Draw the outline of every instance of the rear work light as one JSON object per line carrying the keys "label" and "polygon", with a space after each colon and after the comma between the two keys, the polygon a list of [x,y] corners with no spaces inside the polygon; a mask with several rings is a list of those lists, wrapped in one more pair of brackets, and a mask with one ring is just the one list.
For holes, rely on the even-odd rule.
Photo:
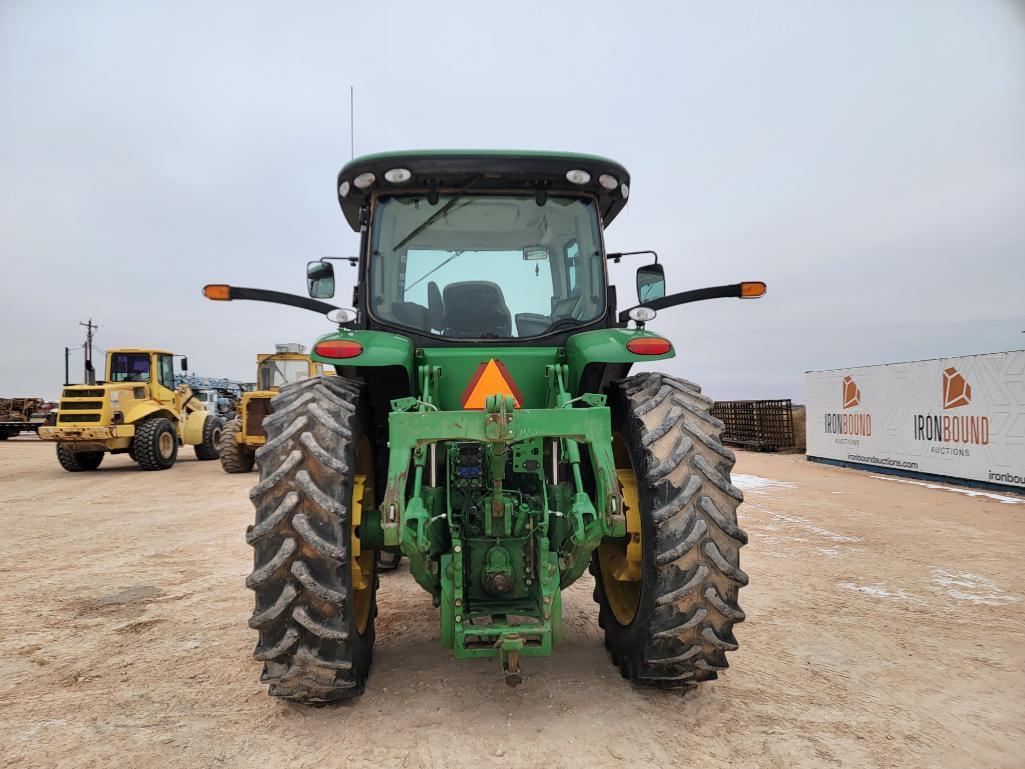
{"label": "rear work light", "polygon": [[640,337],[630,340],[626,345],[627,349],[634,354],[643,355],[660,355],[668,353],[672,350],[672,345],[668,340],[658,337]]}
{"label": "rear work light", "polygon": [[357,357],[363,352],[363,346],[358,342],[350,340],[325,340],[316,344],[313,351],[318,355],[325,358],[342,359]]}
{"label": "rear work light", "polygon": [[376,180],[375,174],[368,172],[357,175],[353,181],[354,186],[361,190],[367,189],[373,185]]}

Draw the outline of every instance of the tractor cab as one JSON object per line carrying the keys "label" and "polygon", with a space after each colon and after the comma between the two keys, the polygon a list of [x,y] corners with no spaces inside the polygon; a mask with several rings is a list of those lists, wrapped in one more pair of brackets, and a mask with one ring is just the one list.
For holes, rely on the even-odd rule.
{"label": "tractor cab", "polygon": [[[625,205],[629,191],[629,174],[616,162],[592,156],[527,153],[441,153],[383,154],[357,159],[342,169],[338,181],[339,202],[349,224],[362,233],[358,283],[366,289],[356,295],[360,326],[417,335],[420,346],[443,346],[475,340],[519,344],[527,340],[557,344],[574,331],[615,326],[615,294],[608,287],[603,231]],[[328,262],[311,263],[309,287],[314,297],[326,297],[333,281],[320,279]]]}

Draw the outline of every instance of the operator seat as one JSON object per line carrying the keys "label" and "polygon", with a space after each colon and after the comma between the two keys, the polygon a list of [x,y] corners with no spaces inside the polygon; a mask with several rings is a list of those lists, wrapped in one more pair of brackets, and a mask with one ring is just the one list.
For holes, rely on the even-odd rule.
{"label": "operator seat", "polygon": [[448,336],[465,337],[495,336],[508,338],[512,336],[512,316],[504,300],[504,296],[498,284],[488,281],[464,281],[446,285],[443,294],[444,316],[444,334]]}

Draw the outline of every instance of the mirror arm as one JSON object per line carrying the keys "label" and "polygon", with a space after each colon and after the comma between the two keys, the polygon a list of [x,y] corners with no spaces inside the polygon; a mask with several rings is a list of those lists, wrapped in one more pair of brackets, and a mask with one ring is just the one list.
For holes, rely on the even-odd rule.
{"label": "mirror arm", "polygon": [[[741,298],[741,284],[734,284],[690,290],[673,294],[660,298],[640,303],[634,307],[647,307],[656,311],[670,307],[693,302],[717,298]],[[620,322],[628,322],[631,307],[619,313],[618,318]]]}
{"label": "mirror arm", "polygon": [[654,256],[654,263],[658,265],[658,255],[656,251],[652,250],[640,250],[642,251],[619,252],[606,253],[606,259],[614,261],[614,263],[620,263],[621,258],[625,256],[650,254],[650,255]]}
{"label": "mirror arm", "polygon": [[253,300],[287,305],[323,314],[341,308],[325,302],[303,296],[270,290],[242,287],[228,286],[229,293],[228,300]]}

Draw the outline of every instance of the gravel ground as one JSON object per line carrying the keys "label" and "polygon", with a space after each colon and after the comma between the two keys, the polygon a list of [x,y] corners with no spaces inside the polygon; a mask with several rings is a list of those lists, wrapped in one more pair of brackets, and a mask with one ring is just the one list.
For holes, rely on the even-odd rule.
{"label": "gravel ground", "polygon": [[740,453],[736,481],[747,493],[740,520],[751,536],[742,560],[752,582],[740,595],[749,620],[736,630],[741,646],[721,679],[684,694],[637,690],[622,681],[605,656],[587,577],[567,591],[565,603],[566,639],[550,659],[526,659],[527,682],[515,691],[505,687],[496,661],[456,661],[438,645],[437,611],[404,570],[382,577],[375,666],[366,694],[356,704],[310,709],[267,698],[250,654],[256,637],[246,624],[253,600],[243,585],[252,557],[242,535],[252,516],[246,493],[255,476],[226,476],[217,462],[197,462],[188,449],[170,472],[142,472],[124,456],[108,457],[97,473],[68,474],[58,467],[52,446],[23,437],[0,443],[0,564],[4,585],[0,614],[0,765],[14,767],[480,767],[706,767],[1025,767],[1025,497],[974,495],[807,463],[803,457]]}

